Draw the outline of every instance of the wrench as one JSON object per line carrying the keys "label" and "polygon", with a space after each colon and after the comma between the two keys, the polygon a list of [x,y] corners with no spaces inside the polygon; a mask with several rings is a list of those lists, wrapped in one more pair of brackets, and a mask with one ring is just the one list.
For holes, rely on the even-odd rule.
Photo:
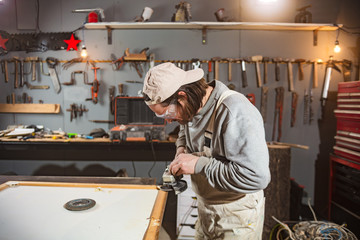
{"label": "wrench", "polygon": [[51,79],[52,79],[53,86],[56,93],[59,93],[61,89],[61,86],[55,68],[58,63],[58,61],[57,59],[52,57],[48,57],[46,60],[46,62],[48,66],[49,71]]}

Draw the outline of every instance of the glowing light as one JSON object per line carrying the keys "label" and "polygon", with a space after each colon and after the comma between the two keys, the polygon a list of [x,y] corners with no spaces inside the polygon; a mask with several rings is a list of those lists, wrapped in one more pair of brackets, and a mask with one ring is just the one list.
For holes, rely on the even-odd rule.
{"label": "glowing light", "polygon": [[337,39],[335,42],[334,52],[337,53],[338,53],[342,50],[341,49],[339,45],[339,41]]}
{"label": "glowing light", "polygon": [[82,58],[86,58],[88,56],[87,51],[85,45],[82,45],[81,56]]}

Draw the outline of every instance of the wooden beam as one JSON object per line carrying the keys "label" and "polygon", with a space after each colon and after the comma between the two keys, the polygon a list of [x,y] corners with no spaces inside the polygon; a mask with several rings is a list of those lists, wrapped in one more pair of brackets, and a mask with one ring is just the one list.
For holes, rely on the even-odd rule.
{"label": "wooden beam", "polygon": [[43,113],[56,114],[60,112],[60,104],[0,104],[0,113]]}

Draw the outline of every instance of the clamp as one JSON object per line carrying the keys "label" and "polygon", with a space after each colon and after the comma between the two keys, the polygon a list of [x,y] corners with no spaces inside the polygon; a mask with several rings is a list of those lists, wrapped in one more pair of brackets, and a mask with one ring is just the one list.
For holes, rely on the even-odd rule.
{"label": "clamp", "polygon": [[98,102],[98,95],[100,83],[97,78],[97,70],[101,68],[98,67],[92,67],[92,68],[94,71],[94,81],[92,82],[88,82],[87,78],[84,78],[84,83],[88,85],[92,85],[91,90],[91,98],[87,98],[86,101],[93,101],[94,104],[97,104]]}
{"label": "clamp", "polygon": [[61,83],[64,85],[74,85],[75,83],[75,75],[78,74],[83,74],[83,78],[85,83],[89,81],[86,80],[88,79],[87,75],[88,74],[84,71],[78,70],[80,71],[73,71],[71,74],[71,80],[68,82]]}

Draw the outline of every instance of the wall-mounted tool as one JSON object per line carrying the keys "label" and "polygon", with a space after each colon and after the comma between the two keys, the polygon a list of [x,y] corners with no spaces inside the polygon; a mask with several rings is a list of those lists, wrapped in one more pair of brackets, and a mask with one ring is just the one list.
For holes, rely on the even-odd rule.
{"label": "wall-mounted tool", "polygon": [[303,98],[304,104],[304,108],[303,119],[303,123],[304,125],[309,123],[309,101],[310,99],[309,94],[307,89],[305,89],[304,92],[304,100]]}
{"label": "wall-mounted tool", "polygon": [[288,80],[288,90],[289,92],[293,92],[294,90],[293,73],[292,63],[293,59],[284,59],[286,60],[283,60],[287,62],[287,66]]}
{"label": "wall-mounted tool", "polygon": [[160,190],[165,191],[174,191],[176,195],[179,194],[187,189],[187,182],[180,179],[184,176],[181,176],[183,175],[177,176],[172,175],[168,167],[167,167],[164,172],[162,177],[163,183],[163,184],[164,185],[160,186]]}
{"label": "wall-mounted tool", "polygon": [[266,122],[267,111],[267,107],[268,91],[268,87],[264,86],[261,89],[261,101],[260,112],[262,116],[264,123]]}
{"label": "wall-mounted tool", "polygon": [[255,94],[251,93],[250,93],[246,95],[247,99],[255,106]]}
{"label": "wall-mounted tool", "polygon": [[79,107],[78,105],[74,103],[70,105],[70,109],[67,109],[65,110],[71,112],[70,118],[70,122],[71,121],[76,118],[77,118],[77,114],[79,113],[79,117],[81,117],[83,114],[83,112],[87,112],[90,110],[86,109],[86,106],[81,104],[80,105]]}
{"label": "wall-mounted tool", "polygon": [[124,91],[124,84],[118,84],[118,88],[119,96],[125,96]]}
{"label": "wall-mounted tool", "polygon": [[73,71],[71,74],[71,80],[69,82],[65,82],[61,84],[64,85],[73,85],[75,84],[75,80],[76,74],[82,74],[83,76],[83,80],[85,83],[88,82],[87,78],[88,80],[87,73],[85,71],[77,70],[79,71]]}
{"label": "wall-mounted tool", "polygon": [[351,80],[351,76],[352,62],[349,60],[344,59],[342,63],[342,67],[344,82],[352,81]]}
{"label": "wall-mounted tool", "polygon": [[32,85],[28,82],[26,81],[24,84],[25,86],[31,90],[36,89],[48,89],[51,87],[47,85]]}
{"label": "wall-mounted tool", "polygon": [[110,111],[113,116],[115,112],[115,86],[110,86],[109,89],[110,105]]}
{"label": "wall-mounted tool", "polygon": [[115,54],[111,54],[112,66],[112,67],[114,71],[116,70],[120,70],[124,63],[124,56],[120,57],[121,58],[116,58]]}
{"label": "wall-mounted tool", "polygon": [[201,63],[199,59],[197,58],[192,58],[191,60],[191,64],[192,68],[190,69],[194,69],[201,68]]}
{"label": "wall-mounted tool", "polygon": [[[102,22],[105,20],[105,16],[104,11],[102,8],[92,8],[88,9],[76,9],[71,11],[74,13],[89,13],[87,18],[87,22],[95,22],[99,21]],[[95,21],[95,19],[93,13],[96,13],[98,17],[99,15],[100,17],[101,18],[96,20],[98,21]],[[90,18],[89,16],[90,14]]]}
{"label": "wall-mounted tool", "polygon": [[309,109],[309,125],[313,122],[314,118],[314,110],[312,106],[313,100],[314,100],[313,93],[312,89],[310,90],[310,94]]}
{"label": "wall-mounted tool", "polygon": [[241,65],[242,81],[242,87],[245,88],[248,86],[247,80],[246,69],[246,61],[245,59],[241,59]]}
{"label": "wall-mounted tool", "polygon": [[88,85],[92,85],[91,90],[91,98],[87,98],[86,101],[91,101],[95,104],[99,103],[98,102],[98,95],[100,83],[98,79],[97,78],[97,70],[101,68],[98,67],[92,67],[92,68],[94,71],[94,81],[92,82],[91,83],[84,79],[84,83]]}
{"label": "wall-mounted tool", "polygon": [[319,61],[319,59],[316,59],[312,61],[313,66],[312,77],[312,88],[317,88],[318,86],[318,65],[317,65]]}
{"label": "wall-mounted tool", "polygon": [[327,99],[328,91],[330,83],[331,78],[332,70],[333,69],[339,72],[341,72],[341,70],[337,67],[333,61],[333,56],[330,56],[330,58],[328,62],[326,67],[326,71],[325,78],[322,91],[321,97],[320,101],[321,99],[322,106],[324,106]]}
{"label": "wall-mounted tool", "polygon": [[214,78],[215,80],[219,80],[219,61],[222,59],[219,57],[214,57],[210,59],[212,60],[211,61],[215,62],[214,63]]}
{"label": "wall-mounted tool", "polygon": [[272,60],[275,64],[275,79],[276,81],[280,81],[280,65],[278,65],[282,62],[282,58],[278,57],[274,58]]}
{"label": "wall-mounted tool", "polygon": [[[5,38],[8,38],[6,53],[12,51],[17,51],[36,52],[44,52],[48,50],[63,50],[67,48],[67,44],[62,40],[66,39],[70,39],[73,32],[58,32],[60,33],[52,32],[51,33],[37,32],[36,34],[32,33],[8,34],[4,31],[0,31],[9,35]],[[0,52],[1,54],[1,47]]]}
{"label": "wall-mounted tool", "polygon": [[129,83],[142,84],[144,83],[142,81],[132,80],[127,80],[124,82]]}
{"label": "wall-mounted tool", "polygon": [[50,73],[45,73],[43,66],[43,62],[42,59],[39,58],[40,67],[41,71],[41,74],[45,76],[50,76]]}
{"label": "wall-mounted tool", "polygon": [[226,58],[226,59],[228,62],[228,81],[232,81],[232,63],[233,59],[231,58]]}
{"label": "wall-mounted tool", "polygon": [[48,66],[49,73],[52,80],[53,86],[56,93],[59,93],[61,89],[60,81],[59,81],[57,73],[55,68],[58,63],[59,63],[58,59],[52,57],[48,57],[47,59],[46,57],[46,62]]}
{"label": "wall-mounted tool", "polygon": [[304,76],[303,65],[306,61],[305,59],[295,59],[295,61],[298,65],[299,80],[304,80]]}
{"label": "wall-mounted tool", "polygon": [[282,87],[278,87],[274,90],[276,91],[276,96],[275,111],[273,125],[272,141],[275,141],[276,131],[276,119],[278,122],[277,121],[278,128],[278,133],[277,140],[279,143],[281,138],[282,132],[282,114],[283,110],[284,94],[284,88]]}
{"label": "wall-mounted tool", "polygon": [[1,64],[2,72],[4,75],[5,83],[8,83],[8,61],[6,59],[2,59],[4,60],[1,60]]}
{"label": "wall-mounted tool", "polygon": [[19,58],[15,57],[12,60],[14,64],[15,73],[13,74],[15,74],[14,79],[14,88],[18,88],[19,86],[19,65],[20,61]]}
{"label": "wall-mounted tool", "polygon": [[[19,76],[17,77],[15,76],[16,79],[18,79],[18,85],[19,87],[23,87],[25,82],[25,74],[29,74],[32,72],[25,73],[24,66],[24,58],[17,57],[13,57],[13,58],[15,65],[15,73],[17,76],[17,72]],[[19,67],[16,65],[19,64]]]}
{"label": "wall-mounted tool", "polygon": [[262,61],[263,57],[259,55],[255,56],[253,56],[252,55],[251,60],[255,62],[256,73],[257,85],[258,88],[262,87],[261,73],[259,62]]}
{"label": "wall-mounted tool", "polygon": [[264,72],[263,70],[264,76],[263,83],[266,84],[267,84],[268,76],[268,64],[270,60],[270,58],[268,57],[263,57],[262,62],[263,60],[263,68]]}
{"label": "wall-mounted tool", "polygon": [[210,75],[212,71],[212,61],[208,61],[208,70],[207,68],[208,71],[206,80],[208,81],[206,82],[210,82]]}
{"label": "wall-mounted tool", "polygon": [[124,60],[129,61],[145,61],[147,60],[147,56],[146,52],[149,50],[148,46],[140,51],[140,53],[130,53],[129,48],[126,48],[126,49],[124,53]]}
{"label": "wall-mounted tool", "polygon": [[185,1],[181,1],[180,3],[175,6],[176,10],[176,11],[173,15],[171,21],[174,22],[189,22],[192,17],[191,14],[191,4]]}
{"label": "wall-mounted tool", "polygon": [[31,81],[36,81],[36,64],[39,60],[39,57],[28,57],[24,60],[30,62],[31,64],[31,70],[32,76]]}
{"label": "wall-mounted tool", "polygon": [[292,92],[292,96],[291,113],[291,121],[290,126],[293,127],[294,127],[296,120],[296,114],[298,98],[298,94],[296,92]]}

